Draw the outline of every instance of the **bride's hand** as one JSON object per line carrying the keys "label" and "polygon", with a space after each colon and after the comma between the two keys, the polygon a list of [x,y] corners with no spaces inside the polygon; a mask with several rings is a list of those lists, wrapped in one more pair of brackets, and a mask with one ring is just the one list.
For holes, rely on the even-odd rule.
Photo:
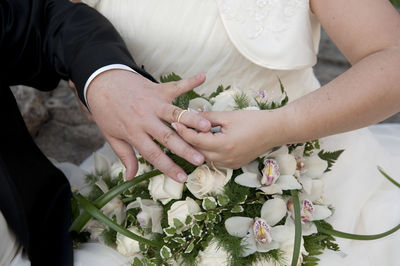
{"label": "bride's hand", "polygon": [[248,163],[264,153],[269,149],[280,144],[283,133],[273,111],[260,111],[241,110],[229,112],[206,112],[201,115],[211,122],[213,126],[221,126],[221,131],[216,133],[206,132],[198,132],[189,128],[182,123],[173,123],[172,125],[180,136],[203,154],[207,161],[211,161],[217,166],[226,167],[236,169]]}
{"label": "bride's hand", "polygon": [[[154,139],[181,157],[196,165],[201,165],[204,161],[204,156],[184,141],[171,129],[164,122],[171,123],[178,120],[182,110],[171,103],[176,97],[185,92],[189,91],[203,83],[206,75],[202,74],[180,81],[161,84],[156,84],[141,76],[125,70],[109,70],[99,75],[90,83],[87,94],[87,101],[94,120],[113,149],[127,169],[127,178],[131,179],[137,172],[137,162],[133,147],[147,160],[164,173],[177,181],[182,182],[186,180],[186,173],[168,157],[153,140]],[[208,132],[212,124],[204,118],[192,112],[185,112],[179,120],[198,130]]]}

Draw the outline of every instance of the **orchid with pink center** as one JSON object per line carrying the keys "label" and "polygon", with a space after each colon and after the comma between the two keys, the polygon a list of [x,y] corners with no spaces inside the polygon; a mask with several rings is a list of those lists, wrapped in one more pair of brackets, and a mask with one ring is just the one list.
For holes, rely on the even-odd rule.
{"label": "orchid with pink center", "polygon": [[137,216],[137,219],[142,229],[146,230],[151,229],[151,232],[156,233],[162,233],[161,221],[163,210],[162,206],[158,202],[151,200],[145,199],[141,199],[139,196],[136,201],[132,202],[127,206],[127,210],[134,208],[141,208]]}
{"label": "orchid with pink center", "polygon": [[247,165],[242,167],[243,173],[235,178],[235,182],[243,186],[257,188],[268,194],[282,194],[282,190],[302,189],[301,185],[294,176],[296,169],[296,161],[293,155],[289,154],[287,146],[282,146],[280,149],[271,153],[267,154],[262,171],[260,172],[258,168],[258,162],[254,161]]}
{"label": "orchid with pink center", "polygon": [[[275,198],[267,201],[263,204],[261,211],[261,217],[257,218],[242,217],[238,216],[229,218],[225,221],[225,228],[230,235],[242,238],[241,244],[245,247],[242,256],[245,257],[256,252],[267,252],[271,250],[279,248],[280,244],[275,238],[274,228],[273,226],[275,225],[286,216],[286,204],[284,200],[279,198]],[[280,228],[280,230],[284,230],[284,228]]]}

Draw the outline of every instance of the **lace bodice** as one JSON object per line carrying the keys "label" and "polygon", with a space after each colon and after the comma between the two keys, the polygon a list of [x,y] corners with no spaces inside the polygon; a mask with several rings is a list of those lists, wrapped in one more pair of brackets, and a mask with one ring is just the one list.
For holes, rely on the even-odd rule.
{"label": "lace bodice", "polygon": [[111,20],[126,42],[129,49],[137,63],[141,65],[156,78],[174,72],[184,77],[190,76],[199,72],[206,72],[207,82],[197,90],[201,93],[210,94],[219,84],[235,86],[247,90],[266,90],[271,98],[277,97],[280,92],[278,78],[282,80],[291,101],[319,87],[311,67],[315,63],[319,36],[319,25],[310,12],[307,0],[228,0],[175,0],[163,1],[149,0],[145,1],[131,0],[95,0],[88,2]]}

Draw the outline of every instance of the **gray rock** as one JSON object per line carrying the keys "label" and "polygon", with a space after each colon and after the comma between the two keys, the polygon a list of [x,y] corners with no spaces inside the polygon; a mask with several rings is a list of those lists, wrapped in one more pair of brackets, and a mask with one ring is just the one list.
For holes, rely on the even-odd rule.
{"label": "gray rock", "polygon": [[24,86],[16,86],[11,88],[16,100],[26,125],[31,135],[35,136],[41,127],[50,117],[48,111],[43,102],[43,98],[40,92],[30,87]]}

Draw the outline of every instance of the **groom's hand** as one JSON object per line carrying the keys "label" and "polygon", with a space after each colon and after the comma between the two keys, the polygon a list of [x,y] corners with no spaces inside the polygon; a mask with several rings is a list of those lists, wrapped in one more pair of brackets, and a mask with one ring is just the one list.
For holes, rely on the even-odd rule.
{"label": "groom's hand", "polygon": [[[127,169],[127,179],[134,178],[138,168],[137,161],[133,147],[147,160],[164,173],[179,182],[184,182],[187,177],[184,171],[167,156],[153,140],[157,141],[179,156],[196,165],[201,165],[204,161],[204,156],[180,138],[165,122],[172,123],[177,121],[182,110],[171,104],[176,97],[202,84],[205,80],[205,75],[201,74],[181,81],[160,84],[154,83],[139,75],[125,70],[110,70],[100,74],[90,83],[87,93],[87,102],[94,120],[115,152]],[[210,130],[211,125],[209,121],[194,112],[184,112],[179,120],[185,124],[200,131],[206,132]]]}

